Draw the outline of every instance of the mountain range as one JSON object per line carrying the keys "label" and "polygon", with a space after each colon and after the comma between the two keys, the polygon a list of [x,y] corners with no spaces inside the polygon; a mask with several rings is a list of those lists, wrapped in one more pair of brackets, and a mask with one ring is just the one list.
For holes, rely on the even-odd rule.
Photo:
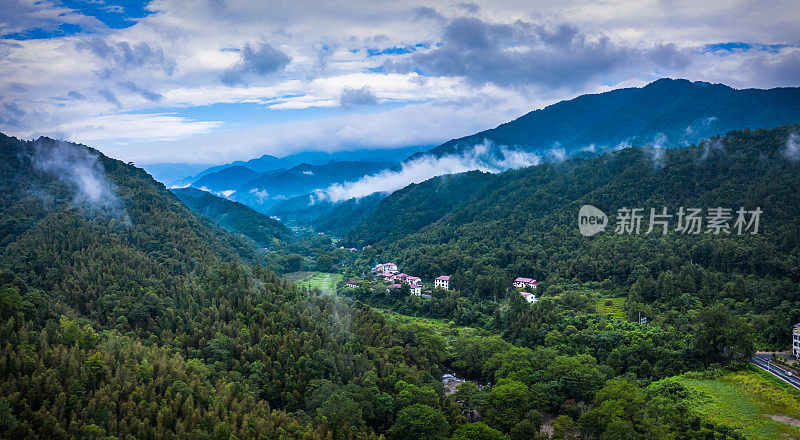
{"label": "mountain range", "polygon": [[587,94],[533,111],[498,127],[446,142],[424,153],[439,156],[458,154],[486,140],[496,147],[500,146],[545,154],[554,149],[562,149],[569,156],[582,151],[593,153],[631,145],[657,144],[663,146],[683,146],[736,129],[749,128],[769,128],[800,122],[800,88],[748,89],[738,90],[722,84],[663,78],[643,87],[622,88],[598,94]]}
{"label": "mountain range", "polygon": [[[685,80],[661,79],[640,88],[634,87],[581,96],[536,110],[495,128],[448,141],[429,150],[421,151],[418,147],[400,151],[392,157],[394,161],[367,160],[364,151],[358,153],[359,161],[337,161],[319,165],[292,162],[301,158],[320,157],[320,153],[309,153],[278,159],[271,156],[210,168],[194,177],[191,186],[211,191],[291,222],[308,226],[338,204],[314,194],[335,184],[346,184],[380,172],[394,173],[392,181],[419,181],[414,170],[404,174],[404,167],[429,160],[433,169],[444,169],[435,162],[444,158],[454,158],[462,169],[477,168],[494,171],[527,166],[542,160],[558,161],[573,156],[591,156],[632,145],[654,145],[665,148],[683,146],[736,129],[768,128],[800,122],[800,88],[751,89],[739,90],[720,84]],[[391,192],[376,182],[374,190],[378,195],[358,207],[358,215],[336,225],[336,233],[350,228],[377,206],[376,200]],[[386,157],[387,151],[373,150],[371,158]],[[328,222],[316,222],[316,226],[326,228]],[[516,160],[524,153],[527,160]],[[414,153],[404,160],[405,155],[398,153]]]}
{"label": "mountain range", "polygon": [[[730,277],[751,274],[789,287],[800,280],[800,267],[795,256],[800,250],[800,205],[796,189],[800,187],[800,124],[765,130],[740,130],[681,148],[663,150],[653,147],[631,147],[592,158],[577,158],[494,174],[476,173],[442,176],[391,194],[341,241],[343,246],[370,247],[377,261],[392,260],[417,276],[428,277],[451,274],[467,288],[485,297],[494,288],[483,284],[481,279],[512,279],[519,275],[552,282],[572,280],[584,282],[608,280],[620,285],[633,285],[641,275],[680,270],[685,263]],[[578,233],[578,212],[582,205],[592,205],[608,215],[611,225],[603,232],[589,238]],[[680,233],[678,213],[681,208],[701,208],[702,226],[697,233]],[[734,227],[739,208],[749,211],[761,210],[759,230],[739,234]],[[624,208],[641,208],[641,229],[636,233],[621,233],[616,229]],[[715,234],[708,229],[708,217],[719,207],[728,209],[727,232]],[[647,233],[652,209],[659,214],[665,208],[671,222],[667,231],[656,225],[655,233]],[[458,189],[471,188],[459,196],[445,189],[455,182]],[[434,207],[427,216],[407,207]]]}

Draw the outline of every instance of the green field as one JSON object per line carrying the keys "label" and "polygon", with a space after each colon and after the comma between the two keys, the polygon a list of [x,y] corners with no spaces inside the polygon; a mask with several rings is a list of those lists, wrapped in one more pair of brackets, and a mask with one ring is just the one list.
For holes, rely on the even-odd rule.
{"label": "green field", "polygon": [[[601,297],[597,302],[596,307],[598,313],[606,315],[610,315],[620,320],[624,320],[625,318],[624,310],[625,298],[605,298]],[[607,306],[606,302],[609,302],[610,300],[611,304]]]}
{"label": "green field", "polygon": [[342,279],[342,275],[337,273],[316,272],[310,271],[305,271],[301,272],[295,272],[283,275],[283,279],[294,282],[299,285],[311,289],[318,289],[325,294],[334,294],[337,290],[336,288],[338,284]]}
{"label": "green field", "polygon": [[760,371],[728,372],[714,379],[696,378],[691,374],[678,377],[679,382],[691,390],[695,396],[692,408],[708,420],[735,428],[748,439],[766,440],[800,438],[800,393],[774,378]]}

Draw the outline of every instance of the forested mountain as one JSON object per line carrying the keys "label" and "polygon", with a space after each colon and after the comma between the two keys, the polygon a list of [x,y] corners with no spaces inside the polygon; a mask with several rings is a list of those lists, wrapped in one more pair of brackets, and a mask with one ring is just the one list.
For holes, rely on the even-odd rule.
{"label": "forested mountain", "polygon": [[280,201],[307,194],[318,189],[324,189],[333,184],[357,180],[365,175],[376,173],[392,166],[393,162],[341,161],[320,165],[301,164],[289,169],[281,169],[258,173],[241,166],[233,166],[214,173],[208,174],[193,183],[193,187],[206,189],[224,195],[228,198],[245,204],[261,212],[267,212],[269,208]]}
{"label": "forested mountain", "polygon": [[[500,440],[543,439],[541,411],[559,415],[552,428],[573,438],[605,438],[619,431],[632,438],[741,439],[736,432],[686,411],[692,399],[682,384],[664,378],[719,362],[730,363],[753,351],[743,319],[709,307],[709,321],[675,318],[675,325],[644,327],[595,315],[585,294],[551,288],[548,298],[530,307],[514,294],[503,309],[481,305],[483,277],[461,297],[444,297],[465,314],[473,301],[489,313],[484,330],[454,328],[443,333],[424,323],[405,323],[359,302],[302,289],[249,262],[261,261],[244,242],[193,213],[173,194],[142,171],[83,146],[44,139],[28,142],[2,137],[0,307],[0,435],[5,438],[245,439],[250,438],[431,440],[489,438]],[[777,162],[776,141],[785,143],[791,128],[771,132],[735,133],[711,145],[665,152],[665,165],[658,169],[644,150],[632,149],[588,161],[575,160],[496,176],[474,172],[426,182],[404,190],[381,210],[398,216],[398,234],[387,234],[363,257],[407,241],[412,248],[397,247],[404,264],[419,269],[416,258],[429,264],[472,263],[467,269],[454,271],[457,286],[470,286],[470,277],[503,272],[494,252],[548,252],[561,272],[574,266],[563,245],[584,251],[577,239],[562,245],[568,227],[556,224],[559,215],[575,215],[554,203],[529,216],[532,206],[589,192],[591,201],[604,208],[621,195],[647,194],[668,166],[705,161],[708,176],[700,186],[727,191],[725,167],[744,159],[759,172],[772,171],[772,177],[741,176],[732,182],[743,187],[772,179],[776,189],[795,184],[796,162]],[[492,383],[481,390],[473,384],[446,396],[441,379],[443,366]],[[779,242],[764,224],[765,235],[744,236],[744,243],[778,256],[797,246],[796,238]],[[766,190],[751,193],[781,226],[796,215],[794,205],[778,213],[790,191],[765,198]],[[512,248],[503,233],[527,234],[524,221],[535,231],[552,229],[554,236],[542,239],[548,248]],[[674,278],[647,281],[647,274],[637,267],[639,277],[630,292],[648,302],[652,293],[667,295]],[[451,224],[478,245],[461,261],[460,241],[414,242],[414,237],[441,237],[441,227]],[[773,259],[754,259],[773,295],[784,295],[786,288]],[[680,283],[702,282],[711,269],[665,261],[687,272]],[[314,234],[315,246],[355,257],[357,253],[333,248],[327,238]],[[684,180],[674,180],[674,190],[703,194]],[[629,412],[605,413],[607,406],[633,405]],[[467,423],[467,416],[480,409],[481,423]],[[712,260],[738,269],[743,260]],[[611,269],[625,270],[627,265],[612,261]],[[591,243],[615,239],[599,234]],[[408,216],[392,206],[410,206]],[[592,170],[588,183],[577,177]],[[503,228],[501,218],[517,222]],[[595,275],[567,273],[577,279]],[[635,176],[643,186],[630,186]]]}
{"label": "forested mountain", "polygon": [[[377,162],[396,162],[418,152],[427,150],[430,146],[414,146],[390,149],[363,149],[347,151],[330,152],[318,151],[309,151],[292,154],[279,158],[268,154],[246,161],[236,161],[226,164],[209,167],[192,176],[188,176],[173,184],[181,186],[188,185],[209,174],[218,172],[227,168],[235,166],[241,166],[260,173],[283,169],[289,169],[304,163],[312,165],[324,165],[331,162],[352,161]],[[144,167],[148,169],[154,169],[160,171],[169,164],[155,164]],[[173,168],[178,165],[189,166],[186,164],[173,164]]]}
{"label": "forested mountain", "polygon": [[286,240],[291,238],[292,232],[282,223],[255,211],[245,205],[216,196],[208,192],[191,188],[184,188],[171,190],[181,201],[193,211],[210,218],[215,223],[236,234],[241,234],[253,240],[262,246],[271,246],[274,240]]}
{"label": "forested mountain", "polygon": [[[429,226],[421,221],[409,235],[386,235],[374,234],[396,218],[391,214],[402,206],[415,206],[435,195],[426,192],[408,200],[389,197],[380,205],[385,216],[370,216],[343,241],[344,246],[371,244],[378,260],[395,259],[407,272],[428,278],[450,273],[459,289],[483,298],[504,297],[508,282],[518,276],[528,276],[548,283],[605,281],[629,289],[633,302],[656,303],[675,311],[714,301],[731,301],[730,308],[770,314],[770,322],[761,327],[763,340],[783,341],[789,320],[800,318],[796,302],[800,272],[800,212],[798,148],[800,126],[786,126],[771,130],[737,131],[681,149],[629,148],[590,159],[573,159],[560,163],[550,163],[495,175],[473,174],[474,185],[484,187]],[[678,208],[700,208],[707,218],[709,209],[720,207],[732,209],[729,225],[733,228],[738,208],[762,209],[758,234],[708,233],[704,222],[700,234],[685,234],[672,230],[662,236],[660,226],[647,235],[650,207],[673,215],[671,227],[676,228]],[[585,237],[578,233],[577,217],[580,206],[590,204],[608,214],[613,223],[619,208],[643,208],[642,228],[639,234],[616,234],[614,224],[595,236]]]}
{"label": "forested mountain", "polygon": [[664,78],[640,88],[624,88],[598,94],[583,95],[574,99],[560,102],[532,112],[492,129],[449,141],[432,149],[429,153],[439,156],[459,153],[487,140],[495,145],[543,153],[555,148],[563,148],[568,155],[583,149],[590,151],[602,151],[622,145],[642,145],[646,143],[660,142],[670,145],[686,145],[736,129],[749,128],[771,128],[786,124],[800,123],[800,88],[751,89],[739,90],[724,85]]}
{"label": "forested mountain", "polygon": [[258,177],[262,174],[253,170],[239,165],[225,168],[219,171],[207,174],[196,181],[192,184],[195,188],[204,188],[210,191],[224,191],[237,188]]}
{"label": "forested mountain", "polygon": [[298,196],[276,203],[268,212],[280,218],[287,223],[313,227],[315,231],[341,236],[349,232],[354,226],[358,224],[377,207],[386,194],[382,193],[376,193],[362,198],[356,198],[334,203],[316,194],[306,194]]}
{"label": "forested mountain", "polygon": [[475,171],[460,174],[440,176],[418,184],[413,184],[393,193],[384,199],[377,208],[362,222],[350,231],[345,244],[360,247],[382,241],[391,243],[420,230],[441,218],[449,212],[473,197],[491,180],[491,174]]}
{"label": "forested mountain", "polygon": [[[28,142],[1,136],[0,144],[0,351],[0,436],[11,439],[60,438],[121,438],[154,439],[187,438],[241,439],[248,438],[373,438],[388,429],[411,400],[397,400],[410,384],[438,393],[442,351],[424,330],[417,331],[392,325],[370,308],[312,294],[280,280],[268,270],[243,264],[260,258],[241,240],[192,213],[173,194],[140,169],[106,157],[87,147],[44,139]],[[438,398],[424,407],[442,416],[446,403]]]}

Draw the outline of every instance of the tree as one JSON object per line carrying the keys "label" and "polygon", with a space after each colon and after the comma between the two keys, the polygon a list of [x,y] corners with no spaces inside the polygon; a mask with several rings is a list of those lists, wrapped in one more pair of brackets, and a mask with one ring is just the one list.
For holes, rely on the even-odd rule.
{"label": "tree", "polygon": [[696,323],[698,330],[696,335],[694,347],[706,363],[719,362],[727,363],[737,359],[747,359],[753,355],[755,350],[752,332],[748,323],[744,318],[733,315],[728,307],[722,303],[716,303],[699,311],[697,315]]}
{"label": "tree", "polygon": [[441,412],[427,405],[420,404],[416,404],[402,409],[395,422],[387,433],[387,437],[392,440],[443,440],[447,438],[447,434],[449,430],[449,426]]}
{"label": "tree", "polygon": [[520,421],[529,408],[529,391],[527,386],[520,382],[514,380],[502,379],[495,385],[488,392],[482,406],[481,414],[488,424],[501,430],[507,432]]}
{"label": "tree", "polygon": [[450,440],[509,440],[509,437],[497,430],[490,427],[482,422],[477,422],[475,423],[469,423],[462,425],[456,429]]}

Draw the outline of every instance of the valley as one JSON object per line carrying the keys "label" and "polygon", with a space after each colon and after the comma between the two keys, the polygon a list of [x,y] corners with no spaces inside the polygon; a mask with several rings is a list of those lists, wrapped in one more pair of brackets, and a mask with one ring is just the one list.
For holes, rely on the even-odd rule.
{"label": "valley", "polygon": [[[468,170],[425,178],[394,191],[348,200],[309,203],[307,195],[371,172],[390,173],[404,169],[402,163],[343,161],[263,171],[244,171],[246,162],[210,171],[197,180],[205,187],[167,188],[143,170],[86,146],[42,137],[32,141],[0,136],[0,316],[0,433],[6,438],[245,438],[438,440],[485,439],[766,439],[799,437],[800,393],[748,363],[757,350],[785,351],[792,345],[792,325],[800,320],[799,291],[800,168],[796,157],[799,125],[780,125],[774,128],[733,130],[669,149],[646,144],[501,170]],[[701,209],[705,228],[692,235],[674,227],[637,233],[612,226],[588,237],[578,231],[578,212],[584,204],[609,214],[609,226],[618,225],[626,207],[640,207],[644,213],[681,207]],[[223,190],[239,176],[284,188],[267,210]],[[732,213],[725,233],[714,233],[709,207],[764,213],[759,226],[737,234]]]}

